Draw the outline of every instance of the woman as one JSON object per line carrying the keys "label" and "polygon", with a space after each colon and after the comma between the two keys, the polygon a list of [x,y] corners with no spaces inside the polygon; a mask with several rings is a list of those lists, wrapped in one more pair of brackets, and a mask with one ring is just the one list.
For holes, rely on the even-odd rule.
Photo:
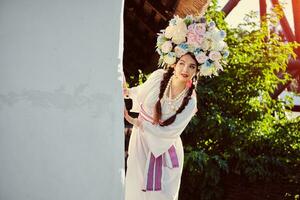
{"label": "woman", "polygon": [[127,121],[133,125],[133,129],[131,135],[128,149],[127,170],[125,186],[125,200],[177,200],[183,166],[184,154],[180,135],[188,124],[197,111],[197,102],[195,90],[197,78],[200,74],[206,76],[217,75],[217,71],[223,68],[220,64],[222,56],[228,56],[223,40],[225,36],[224,31],[219,31],[211,21],[208,26],[204,18],[195,18],[188,16],[184,19],[177,17],[171,20],[168,27],[160,33],[157,42],[157,50],[160,55],[160,61],[168,66],[167,70],[163,69],[158,69],[151,74],[145,83],[136,87],[128,88],[124,88],[124,96],[133,100],[132,112],[139,112],[138,118],[132,118],[125,109],[124,114]]}
{"label": "woman", "polygon": [[132,111],[139,112],[139,118],[131,118],[125,110],[125,116],[126,120],[134,125],[130,139],[128,153],[126,181],[125,186],[126,190],[125,195],[127,200],[136,200],[151,199],[155,200],[172,199],[176,199],[178,195],[183,164],[183,148],[180,135],[196,112],[197,108],[197,103],[196,96],[194,92],[195,85],[191,81],[196,79],[197,68],[198,64],[191,54],[185,54],[179,59],[177,63],[172,65],[167,71],[163,69],[159,69],[153,72],[144,84],[129,89],[125,89],[124,94],[133,99],[133,107]]}

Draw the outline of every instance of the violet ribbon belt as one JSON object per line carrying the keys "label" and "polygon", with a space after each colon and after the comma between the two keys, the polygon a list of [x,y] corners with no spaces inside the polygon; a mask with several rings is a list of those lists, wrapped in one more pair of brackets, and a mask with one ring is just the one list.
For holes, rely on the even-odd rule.
{"label": "violet ribbon belt", "polygon": [[[162,154],[157,157],[154,156],[152,152],[149,152],[147,158],[146,165],[144,173],[144,182],[143,186],[142,191],[146,192],[147,191],[161,191],[162,189],[163,168],[163,167],[167,167],[171,169],[173,168],[177,168],[179,167],[179,163],[178,159],[174,145],[172,145],[168,150],[168,151]],[[143,119],[148,121],[152,123],[153,122],[153,118],[149,115],[147,114],[143,108],[142,103],[139,115],[140,118],[141,116]]]}

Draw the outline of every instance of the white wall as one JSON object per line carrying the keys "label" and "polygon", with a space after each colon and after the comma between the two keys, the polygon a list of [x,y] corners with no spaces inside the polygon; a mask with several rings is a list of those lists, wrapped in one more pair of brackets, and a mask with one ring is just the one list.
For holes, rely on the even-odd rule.
{"label": "white wall", "polygon": [[121,88],[121,84],[118,78],[118,63],[120,20],[122,5],[122,0],[91,0],[87,1],[79,0],[24,0],[0,0],[0,200],[117,200],[122,199],[123,189],[122,177],[123,165],[123,124]]}

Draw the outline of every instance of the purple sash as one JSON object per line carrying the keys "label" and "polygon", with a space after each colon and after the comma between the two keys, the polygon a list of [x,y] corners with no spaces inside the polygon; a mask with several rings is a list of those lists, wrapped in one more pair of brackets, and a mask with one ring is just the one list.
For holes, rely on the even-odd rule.
{"label": "purple sash", "polygon": [[[161,191],[162,189],[163,165],[164,167],[173,168],[177,168],[179,167],[179,163],[175,147],[173,144],[168,150],[168,151],[159,156],[155,158],[155,157],[152,152],[149,152],[147,159],[145,172],[144,173],[144,185],[142,191],[146,192],[147,191]],[[153,122],[153,118],[145,112],[141,104],[140,116],[138,117],[141,117],[146,120],[152,123]]]}

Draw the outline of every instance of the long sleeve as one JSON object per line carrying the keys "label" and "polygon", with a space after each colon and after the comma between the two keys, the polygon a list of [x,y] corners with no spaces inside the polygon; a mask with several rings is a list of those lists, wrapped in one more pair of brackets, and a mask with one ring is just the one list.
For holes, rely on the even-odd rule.
{"label": "long sleeve", "polygon": [[163,127],[158,125],[154,125],[150,122],[146,121],[147,120],[143,121],[144,136],[147,142],[151,152],[153,153],[155,157],[156,157],[167,151],[170,147],[181,134],[189,123],[191,119],[195,114],[197,111],[197,103],[196,98],[197,97],[193,96],[192,97],[188,104],[185,108],[181,113],[177,114],[175,121],[171,124]]}
{"label": "long sleeve", "polygon": [[137,114],[140,110],[140,104],[143,102],[144,98],[149,90],[159,82],[162,78],[165,71],[164,69],[158,69],[153,72],[150,75],[146,81],[140,85],[134,87],[128,88],[128,92],[129,92],[128,96],[131,100],[132,98],[132,109],[129,111],[133,112],[137,112]]}

